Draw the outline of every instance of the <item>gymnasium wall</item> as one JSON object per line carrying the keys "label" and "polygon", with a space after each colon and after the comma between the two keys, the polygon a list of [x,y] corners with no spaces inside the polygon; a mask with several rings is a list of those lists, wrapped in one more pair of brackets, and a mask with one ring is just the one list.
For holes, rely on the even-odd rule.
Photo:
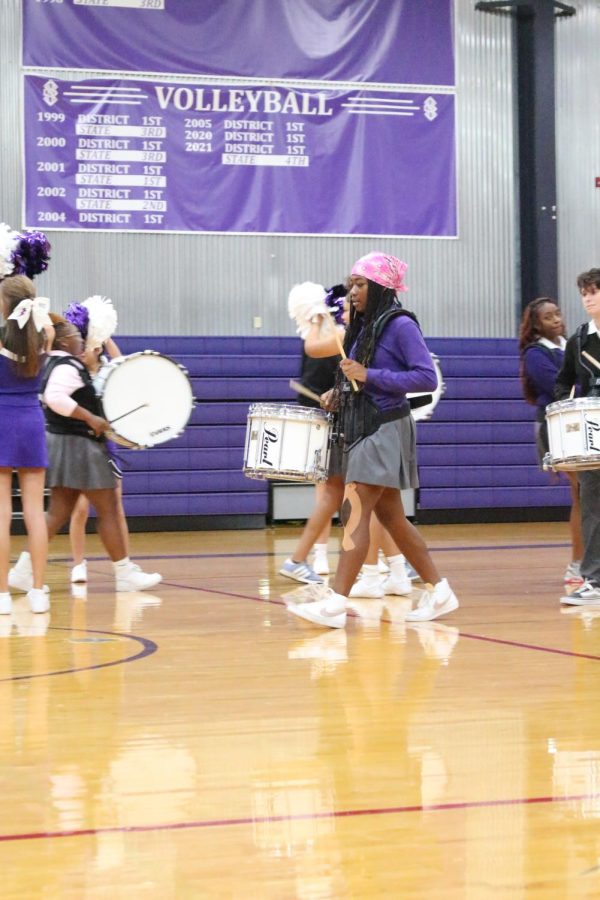
{"label": "gymnasium wall", "polygon": [[[178,235],[52,232],[53,258],[50,271],[40,279],[40,291],[52,297],[58,309],[74,298],[100,292],[112,296],[119,311],[121,334],[291,335],[295,332],[287,315],[286,298],[292,283],[309,279],[328,284],[340,281],[356,258],[374,247],[373,239],[269,236]],[[380,248],[405,258],[409,264],[410,305],[418,312],[426,334],[440,336],[513,336],[516,311],[515,191],[513,132],[512,27],[509,17],[475,12],[473,0],[455,0],[455,40],[457,68],[457,123],[459,239],[388,239],[376,241]],[[0,84],[0,138],[3,150],[0,168],[0,217],[18,228],[22,223],[21,206],[20,0],[2,0],[0,7],[0,48],[3,69]],[[252,327],[256,315],[263,320],[260,331]],[[389,198],[391,203],[402,204],[402,196]]]}

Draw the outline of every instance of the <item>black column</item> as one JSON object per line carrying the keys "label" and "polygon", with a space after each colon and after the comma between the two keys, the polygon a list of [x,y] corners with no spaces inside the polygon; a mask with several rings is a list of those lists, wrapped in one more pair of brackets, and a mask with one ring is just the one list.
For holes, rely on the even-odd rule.
{"label": "black column", "polygon": [[515,17],[518,113],[518,146],[521,306],[525,305],[538,296],[558,297],[558,285],[555,125],[555,39],[554,22],[556,15],[572,15],[575,11],[572,7],[549,0],[513,0],[513,2],[481,2],[476,4],[477,9],[498,14],[512,13]]}

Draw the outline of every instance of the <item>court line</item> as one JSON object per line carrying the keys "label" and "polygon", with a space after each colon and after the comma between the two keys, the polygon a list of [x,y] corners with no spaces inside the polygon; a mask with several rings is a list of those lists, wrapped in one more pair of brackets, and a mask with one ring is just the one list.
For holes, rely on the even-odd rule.
{"label": "court line", "polygon": [[512,806],[523,806],[556,803],[578,802],[600,798],[600,793],[587,793],[552,797],[548,796],[515,798],[492,800],[459,801],[426,805],[422,804],[364,809],[334,810],[327,812],[272,816],[228,818],[142,825],[120,826],[40,832],[0,834],[0,842],[80,837],[116,833],[135,833],[186,830],[264,824],[276,822],[305,821],[350,818],[364,816],[396,815],[415,812],[420,813]]}
{"label": "court line", "polygon": [[[135,554],[136,559],[150,560],[191,559],[219,559],[281,557],[285,556],[285,551],[266,551],[262,552],[186,554],[153,554],[145,555]],[[482,550],[491,551],[552,549],[569,547],[570,543],[559,543],[520,544],[500,545],[468,545],[437,547],[428,546],[431,553],[444,552],[464,552]],[[49,564],[71,562],[71,556],[57,556],[50,559]],[[91,555],[87,557],[88,561],[108,561],[105,555]],[[329,555],[339,555],[339,551],[329,551]]]}
{"label": "court line", "polygon": [[73,628],[60,626],[49,626],[48,630],[57,630],[78,633],[98,634],[126,638],[137,642],[142,645],[142,649],[137,653],[131,656],[103,663],[61,670],[24,675],[13,676],[6,678],[0,678],[0,683],[35,679],[33,678],[50,677],[60,675],[72,674],[84,671],[95,670],[136,661],[151,655],[158,650],[158,645],[152,640],[135,635],[94,629]]}
{"label": "court line", "polygon": [[[461,631],[457,626],[452,626],[457,628],[460,637],[514,647],[520,649],[525,649],[557,655],[600,661],[600,656],[521,642],[479,635]],[[286,601],[260,597],[198,586],[177,584],[172,582],[162,582],[166,586],[186,590],[210,593],[237,599],[248,599],[256,602],[282,606],[286,606]],[[378,619],[368,619],[368,621],[376,621],[390,625],[399,624],[382,616]],[[347,615],[358,620],[366,618],[355,613],[352,609],[348,609]],[[420,623],[410,623],[406,623],[416,631]]]}

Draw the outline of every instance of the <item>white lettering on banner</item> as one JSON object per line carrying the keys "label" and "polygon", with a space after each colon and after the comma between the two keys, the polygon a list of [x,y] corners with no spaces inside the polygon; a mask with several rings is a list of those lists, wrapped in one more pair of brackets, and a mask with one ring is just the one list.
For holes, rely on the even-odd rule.
{"label": "white lettering on banner", "polygon": [[130,223],[131,215],[124,213],[80,213],[78,217],[79,221],[83,223],[100,224],[120,224],[125,225]]}
{"label": "white lettering on banner", "polygon": [[108,188],[80,188],[78,192],[78,196],[93,199],[97,198],[108,199],[128,199],[131,193],[130,189]]}
{"label": "white lettering on banner", "polygon": [[126,175],[90,175],[77,173],[75,177],[75,183],[78,185],[125,185],[151,187],[166,187],[167,183],[166,176]]}
{"label": "white lettering on banner", "polygon": [[127,125],[131,116],[123,114],[79,114],[77,117],[77,122],[84,124],[97,125]]}
{"label": "white lettering on banner", "polygon": [[79,172],[91,174],[113,174],[124,175],[129,173],[130,168],[130,164],[113,164],[103,163],[97,164],[81,163],[78,168]]}
{"label": "white lettering on banner", "polygon": [[272,154],[274,149],[273,146],[267,146],[259,145],[261,146],[242,144],[225,143],[224,148],[224,153],[235,153],[240,154],[244,153],[251,154],[261,154],[268,155]]}
{"label": "white lettering on banner", "polygon": [[129,149],[130,140],[101,138],[95,139],[79,138],[78,146],[82,148],[88,149],[111,150],[109,149],[125,150]]}
{"label": "white lettering on banner", "polygon": [[88,199],[78,198],[76,201],[76,210],[122,210],[167,211],[167,202],[163,200],[149,199],[130,200]]}
{"label": "white lettering on banner", "polygon": [[318,92],[313,94],[301,92],[272,90],[228,90],[217,88],[212,89],[155,85],[154,87],[159,105],[163,110],[172,104],[176,109],[212,112],[248,112],[291,115],[316,116],[333,116],[333,110],[328,108],[326,94]]}

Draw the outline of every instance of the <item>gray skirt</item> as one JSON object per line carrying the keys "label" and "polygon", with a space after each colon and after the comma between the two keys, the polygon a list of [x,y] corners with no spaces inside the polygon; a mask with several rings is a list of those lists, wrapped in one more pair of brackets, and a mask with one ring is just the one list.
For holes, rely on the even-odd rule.
{"label": "gray skirt", "polygon": [[47,475],[47,487],[63,487],[85,491],[110,488],[116,488],[117,480],[106,449],[105,445],[84,436],[47,433],[49,464]]}
{"label": "gray skirt", "polygon": [[355,482],[399,489],[417,488],[419,486],[416,455],[416,432],[414,419],[410,414],[401,419],[382,424],[375,433],[363,439],[347,452],[343,454],[344,459],[343,474],[346,483]]}

